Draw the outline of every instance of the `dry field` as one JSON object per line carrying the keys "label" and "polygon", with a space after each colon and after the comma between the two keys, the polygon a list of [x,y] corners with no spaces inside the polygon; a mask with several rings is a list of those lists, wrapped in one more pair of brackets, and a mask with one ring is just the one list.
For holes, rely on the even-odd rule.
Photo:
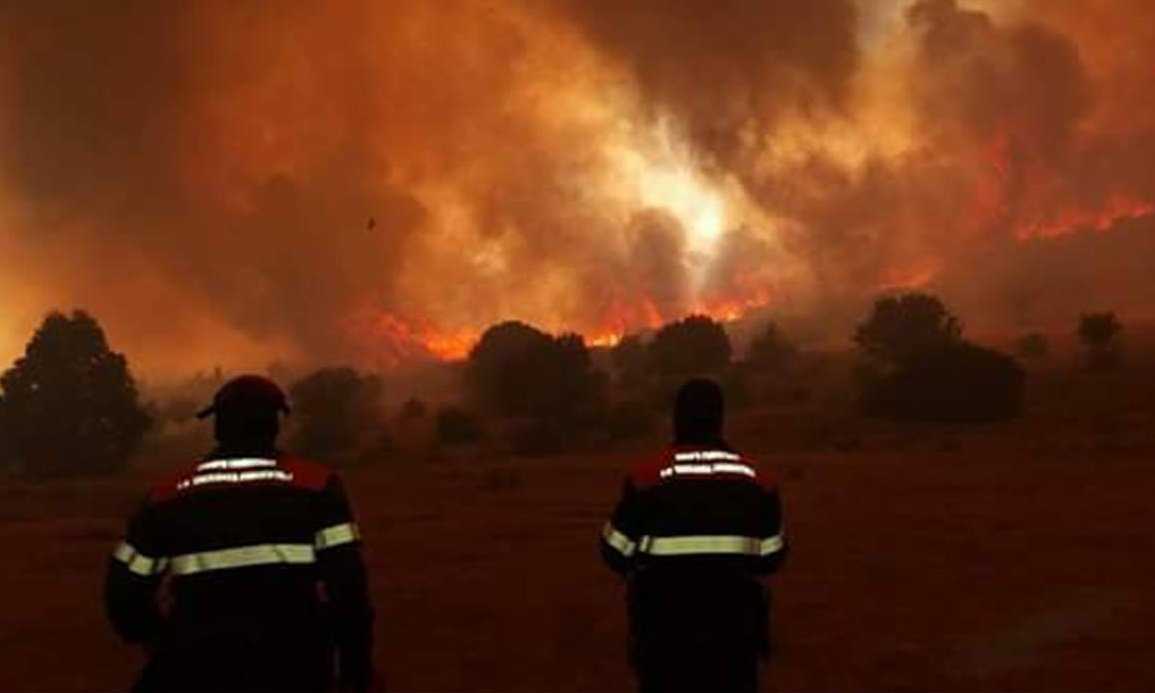
{"label": "dry field", "polygon": [[[1149,653],[1155,641],[1155,467],[1150,420],[1137,415],[1068,416],[1060,408],[1045,417],[981,429],[863,429],[851,444],[810,451],[775,444],[773,415],[736,422],[737,440],[781,477],[794,553],[785,571],[774,580],[777,653],[765,680],[769,691],[1155,691],[1155,667]],[[366,537],[377,609],[377,659],[392,691],[627,691],[632,686],[625,662],[622,586],[599,562],[595,539],[634,453],[518,459],[461,453],[436,460],[386,459],[347,474]],[[102,619],[100,589],[104,562],[151,471],[115,480],[36,483],[0,481],[0,542],[7,556],[0,585],[0,691],[123,691],[138,665],[138,654],[114,640]]]}

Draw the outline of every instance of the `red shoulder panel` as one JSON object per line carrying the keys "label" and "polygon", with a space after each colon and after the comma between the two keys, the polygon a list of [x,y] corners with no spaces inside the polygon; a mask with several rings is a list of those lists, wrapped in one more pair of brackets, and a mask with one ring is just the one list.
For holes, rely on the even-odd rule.
{"label": "red shoulder panel", "polygon": [[179,484],[183,481],[196,473],[195,464],[191,469],[187,469],[170,474],[155,483],[150,487],[147,498],[149,503],[160,503],[173,498],[179,494],[181,490]]}
{"label": "red shoulder panel", "polygon": [[660,472],[670,464],[670,452],[667,450],[653,455],[639,463],[630,471],[629,478],[634,487],[639,490],[655,486],[662,481]]}
{"label": "red shoulder panel", "polygon": [[329,482],[333,472],[323,465],[303,458],[288,454],[283,454],[277,459],[279,466],[293,475],[293,484],[310,490],[319,491],[323,490]]}
{"label": "red shoulder panel", "polygon": [[754,469],[756,474],[755,481],[763,488],[768,491],[773,491],[777,489],[777,479],[766,466],[758,463],[753,459],[743,454],[742,457],[742,463]]}

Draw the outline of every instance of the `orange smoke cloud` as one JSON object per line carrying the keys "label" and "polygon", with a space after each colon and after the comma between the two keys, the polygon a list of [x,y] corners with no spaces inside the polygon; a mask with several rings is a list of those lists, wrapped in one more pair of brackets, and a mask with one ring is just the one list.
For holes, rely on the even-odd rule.
{"label": "orange smoke cloud", "polygon": [[[552,331],[579,331],[599,345],[696,311],[731,320],[756,309],[818,315],[839,329],[879,289],[918,286],[940,291],[962,310],[1020,324],[1053,314],[1070,293],[1053,288],[1066,277],[1085,277],[1087,246],[1060,240],[1091,235],[1101,244],[1140,244],[1155,212],[1155,105],[1141,88],[1155,63],[1152,10],[1139,2],[1031,0],[993,14],[994,3],[741,0],[721,11],[696,3],[533,0],[379,3],[362,0],[273,7],[213,1],[178,7],[137,1],[109,8],[17,0],[0,7],[0,246],[6,257],[0,351],[11,357],[41,314],[52,307],[86,306],[106,323],[115,342],[149,373],[179,373],[209,366],[258,367],[274,359],[393,367],[413,360],[462,357],[489,323],[518,318]],[[1102,302],[1138,295],[1148,272],[1103,281]],[[989,263],[992,253],[1022,261]]]}

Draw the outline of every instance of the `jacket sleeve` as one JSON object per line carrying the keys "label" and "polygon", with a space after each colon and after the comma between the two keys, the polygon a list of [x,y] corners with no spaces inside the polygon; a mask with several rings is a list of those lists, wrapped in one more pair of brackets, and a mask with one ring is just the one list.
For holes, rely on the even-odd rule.
{"label": "jacket sleeve", "polygon": [[624,575],[630,573],[635,565],[635,559],[644,529],[644,511],[640,494],[630,478],[626,478],[621,495],[609,521],[604,525],[600,542],[600,548],[603,559],[612,570]]}
{"label": "jacket sleeve", "polygon": [[766,575],[776,572],[786,559],[789,549],[785,533],[781,500],[776,488],[772,487],[765,490],[762,497],[760,513],[761,537],[760,555],[755,558],[751,567],[753,572],[760,575]]}
{"label": "jacket sleeve", "polygon": [[104,599],[107,616],[117,634],[128,642],[147,644],[155,640],[161,628],[163,619],[157,602],[157,592],[169,564],[161,540],[155,509],[147,501],[129,521],[124,541],[118,545],[109,561],[105,580]]}
{"label": "jacket sleeve", "polygon": [[368,592],[366,571],[362,555],[360,538],[343,485],[337,476],[333,475],[323,491],[320,526],[314,539],[320,575],[332,613],[338,658],[339,688],[344,691],[364,691],[369,689],[374,678],[371,653],[373,612]]}

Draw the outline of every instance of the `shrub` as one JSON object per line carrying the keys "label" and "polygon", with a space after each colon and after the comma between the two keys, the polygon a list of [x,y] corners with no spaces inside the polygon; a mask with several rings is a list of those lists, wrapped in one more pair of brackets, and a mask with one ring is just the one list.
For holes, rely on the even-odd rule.
{"label": "shrub", "polygon": [[581,337],[575,334],[554,337],[523,323],[513,321],[500,324],[488,329],[471,352],[466,367],[466,383],[471,397],[477,404],[502,416],[522,417],[579,418],[589,410],[599,408],[604,400],[605,380],[592,368],[589,353]]}
{"label": "shrub", "polygon": [[1043,334],[1035,332],[1031,332],[1021,337],[1016,343],[1015,350],[1018,355],[1027,359],[1040,359],[1046,357],[1049,352],[1049,342]]}
{"label": "shrub", "polygon": [[1024,372],[1014,359],[1002,353],[966,342],[958,342],[930,348],[909,357],[897,368],[889,372],[867,371],[864,375],[863,405],[869,414],[912,420],[955,422],[979,422],[1000,420],[1018,415],[1021,411],[1025,378]]}
{"label": "shrub", "polygon": [[8,441],[2,430],[0,430],[0,472],[6,472],[10,470],[14,467],[14,460],[10,446]]}
{"label": "shrub", "polygon": [[707,316],[695,315],[662,327],[655,335],[648,347],[648,358],[651,370],[662,376],[686,376],[719,373],[730,364],[732,349],[729,338],[721,324]]}
{"label": "shrub", "polygon": [[796,401],[795,393],[800,389],[798,382],[801,358],[799,351],[786,337],[777,325],[772,322],[766,325],[750,344],[744,361],[735,365],[722,381],[727,390],[728,402],[732,396],[735,405],[754,401],[777,405]]}
{"label": "shrub", "polygon": [[0,403],[0,432],[26,473],[47,476],[81,473],[105,473],[122,469],[139,445],[152,420],[141,403],[124,355],[111,351],[98,321],[84,311],[74,311],[69,317],[59,312],[50,313],[28,343],[24,355],[0,377],[4,395]]}
{"label": "shrub", "polygon": [[1114,312],[1102,312],[1100,313],[1089,313],[1081,315],[1078,330],[1078,334],[1081,340],[1090,348],[1104,348],[1110,346],[1122,330],[1122,326]]}
{"label": "shrub", "polygon": [[896,297],[882,298],[876,301],[871,316],[856,329],[855,339],[866,358],[859,370],[862,405],[868,414],[915,420],[973,422],[999,420],[1017,415],[1021,409],[1025,376],[1019,364],[1010,356],[964,341],[960,323],[939,299],[927,294],[914,293]]}
{"label": "shrub", "polygon": [[643,387],[648,379],[648,363],[647,350],[640,337],[636,335],[626,335],[612,349],[610,353],[612,365],[619,385],[627,389],[637,389]]}
{"label": "shrub", "polygon": [[457,406],[448,405],[440,408],[436,415],[435,431],[439,442],[452,445],[473,443],[479,441],[483,436],[482,428],[473,415]]}
{"label": "shrub", "polygon": [[1115,367],[1119,361],[1118,336],[1122,330],[1122,326],[1114,312],[1084,313],[1080,318],[1077,333],[1088,349],[1088,367],[1094,370],[1105,370]]}
{"label": "shrub", "polygon": [[324,458],[346,458],[360,451],[366,442],[377,445],[380,441],[382,383],[377,376],[360,373],[350,367],[320,369],[293,384],[290,388],[290,401],[293,409],[291,420],[294,427],[293,444],[302,454]]}
{"label": "shrub", "polygon": [[746,362],[753,370],[761,372],[782,373],[792,366],[797,356],[797,349],[785,336],[778,326],[771,321],[765,327],[761,333],[752,341],[747,352]]}
{"label": "shrub", "polygon": [[924,293],[909,293],[899,296],[882,297],[876,300],[870,317],[856,328],[854,340],[866,355],[881,361],[897,364],[935,350],[961,342],[961,325],[938,298]]}

